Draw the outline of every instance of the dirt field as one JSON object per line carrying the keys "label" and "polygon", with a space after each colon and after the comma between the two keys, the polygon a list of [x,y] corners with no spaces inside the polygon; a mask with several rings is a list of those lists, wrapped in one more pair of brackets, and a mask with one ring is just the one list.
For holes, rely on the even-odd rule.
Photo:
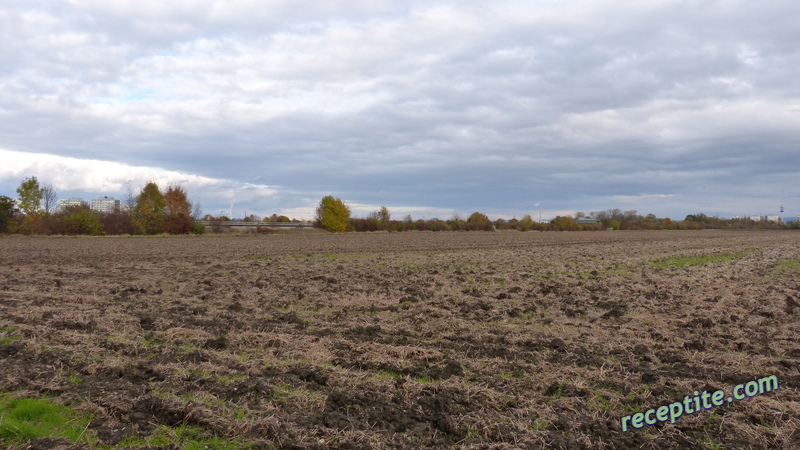
{"label": "dirt field", "polygon": [[[470,448],[800,448],[800,233],[789,231],[523,233],[519,232],[329,234],[136,238],[0,237],[0,394],[48,398],[92,417],[76,448],[194,448],[409,448],[449,446]],[[678,402],[694,392],[724,390],[772,375],[778,376],[779,389],[668,421],[622,432],[621,418]],[[6,438],[6,446],[70,447],[64,439],[38,439],[26,444]]]}

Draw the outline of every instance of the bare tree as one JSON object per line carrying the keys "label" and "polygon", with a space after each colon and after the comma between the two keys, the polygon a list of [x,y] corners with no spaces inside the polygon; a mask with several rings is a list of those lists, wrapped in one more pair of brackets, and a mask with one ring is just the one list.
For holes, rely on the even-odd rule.
{"label": "bare tree", "polygon": [[58,198],[58,194],[56,190],[53,185],[49,184],[44,184],[40,189],[42,196],[42,202],[45,214],[45,218],[46,217],[55,210]]}
{"label": "bare tree", "polygon": [[195,220],[201,220],[202,214],[202,210],[199,197],[198,197],[196,201],[197,202],[192,203],[191,210],[191,217]]}
{"label": "bare tree", "polygon": [[44,214],[44,218],[43,222],[44,228],[44,233],[49,235],[51,232],[50,214],[55,211],[57,202],[57,190],[49,183],[41,186],[40,189]]}
{"label": "bare tree", "polygon": [[125,184],[125,192],[123,202],[128,215],[132,215],[136,205],[136,201],[137,195],[134,190],[132,185],[132,181],[128,180]]}

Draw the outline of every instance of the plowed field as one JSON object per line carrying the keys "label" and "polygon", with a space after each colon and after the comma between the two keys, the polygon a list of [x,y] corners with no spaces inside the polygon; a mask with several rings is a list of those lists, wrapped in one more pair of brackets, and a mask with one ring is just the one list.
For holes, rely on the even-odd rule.
{"label": "plowed field", "polygon": [[[0,237],[0,398],[47,398],[92,419],[76,445],[63,438],[14,439],[10,432],[0,442],[11,447],[58,448],[409,448],[430,447],[499,448],[800,448],[800,233],[788,231],[662,232],[519,233],[515,232],[330,234],[132,238]],[[623,433],[621,418],[678,402],[694,392],[725,390],[775,374],[781,384],[776,390]]]}

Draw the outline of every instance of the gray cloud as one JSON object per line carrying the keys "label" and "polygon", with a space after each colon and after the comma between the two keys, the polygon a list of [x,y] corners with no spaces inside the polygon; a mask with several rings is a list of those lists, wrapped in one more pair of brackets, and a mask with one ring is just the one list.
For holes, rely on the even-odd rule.
{"label": "gray cloud", "polygon": [[[679,218],[698,209],[729,214],[771,212],[781,200],[800,214],[797,195],[783,186],[797,177],[800,101],[795,74],[800,58],[796,45],[800,32],[792,21],[800,8],[788,2],[769,3],[664,1],[641,3],[610,1],[536,2],[506,1],[487,6],[480,2],[281,2],[235,1],[179,2],[87,0],[61,3],[10,2],[0,10],[0,148],[165,169],[224,181],[228,194],[215,193],[212,186],[196,186],[211,211],[228,207],[225,199],[237,190],[243,207],[265,212],[309,211],[321,195],[332,193],[359,205],[395,205],[410,211],[482,211],[509,216],[530,212],[540,202],[551,212],[625,207]],[[0,171],[0,188],[10,195],[19,181]],[[251,186],[269,186],[271,194],[262,199],[248,192],[264,192]]]}

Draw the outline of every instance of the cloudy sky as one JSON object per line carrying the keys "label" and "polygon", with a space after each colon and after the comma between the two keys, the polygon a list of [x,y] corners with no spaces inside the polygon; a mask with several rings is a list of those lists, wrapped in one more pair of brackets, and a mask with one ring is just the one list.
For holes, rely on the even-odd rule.
{"label": "cloudy sky", "polygon": [[385,204],[395,217],[444,218],[480,210],[493,218],[543,213],[545,218],[560,214],[617,208],[681,219],[687,214],[777,214],[782,203],[788,215],[800,215],[800,25],[800,4],[795,1],[546,0],[442,1],[326,0],[135,0],[4,0],[0,5],[0,194],[12,196],[22,179],[31,175],[58,188],[60,197],[122,196],[124,183],[180,183],[212,215],[233,207],[233,215],[278,213],[308,219],[322,196],[330,194],[344,199],[361,217]]}

